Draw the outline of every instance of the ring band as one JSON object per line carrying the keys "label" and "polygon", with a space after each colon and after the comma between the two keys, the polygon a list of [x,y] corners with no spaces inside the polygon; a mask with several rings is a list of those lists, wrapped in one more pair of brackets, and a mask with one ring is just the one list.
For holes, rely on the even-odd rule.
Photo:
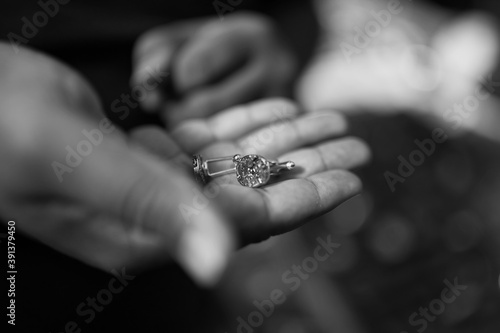
{"label": "ring band", "polygon": [[[208,183],[211,177],[223,176],[229,174],[236,173],[236,177],[239,183],[244,186],[254,188],[262,186],[267,184],[272,176],[276,176],[282,171],[287,170],[291,170],[295,167],[295,163],[291,161],[283,162],[271,161],[259,155],[253,154],[242,156],[238,154],[233,156],[216,158],[204,160],[201,155],[193,155],[193,170],[196,181],[204,185]],[[232,161],[235,167],[215,172],[210,172],[209,163],[221,162],[224,161]]]}

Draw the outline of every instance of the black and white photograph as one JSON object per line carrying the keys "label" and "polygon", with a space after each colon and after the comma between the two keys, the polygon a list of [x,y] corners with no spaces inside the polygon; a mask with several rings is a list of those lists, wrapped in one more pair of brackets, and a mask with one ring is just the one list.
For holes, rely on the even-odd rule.
{"label": "black and white photograph", "polygon": [[500,333],[500,1],[489,0],[1,0],[0,17],[0,267],[2,274],[2,332],[48,333]]}

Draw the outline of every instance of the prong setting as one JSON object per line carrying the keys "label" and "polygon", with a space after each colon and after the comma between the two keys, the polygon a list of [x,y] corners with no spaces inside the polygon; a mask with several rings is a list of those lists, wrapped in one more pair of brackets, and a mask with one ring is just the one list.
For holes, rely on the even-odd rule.
{"label": "prong setting", "polygon": [[233,161],[235,164],[241,159],[241,155],[239,154],[237,154],[233,156]]}

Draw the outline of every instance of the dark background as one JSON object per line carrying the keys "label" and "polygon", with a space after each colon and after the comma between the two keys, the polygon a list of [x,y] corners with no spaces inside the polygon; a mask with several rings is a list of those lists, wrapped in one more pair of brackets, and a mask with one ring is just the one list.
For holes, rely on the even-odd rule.
{"label": "dark background", "polygon": [[[360,229],[348,232],[337,231],[339,242],[346,245],[337,260],[346,267],[340,271],[325,270],[321,274],[326,282],[323,297],[332,288],[355,321],[367,332],[414,332],[408,324],[408,316],[437,296],[443,288],[442,279],[460,276],[471,288],[458,303],[434,324],[426,332],[497,332],[500,324],[498,235],[493,233],[499,221],[500,182],[498,145],[473,136],[448,141],[394,193],[390,192],[382,176],[384,171],[397,169],[397,155],[407,156],[414,148],[413,139],[430,137],[430,130],[416,120],[407,116],[387,117],[363,116],[353,118],[352,132],[364,138],[372,147],[374,159],[371,165],[358,171],[365,182],[365,196],[371,203]],[[101,312],[91,324],[85,324],[75,311],[77,305],[107,286],[112,276],[66,257],[35,241],[16,233],[17,256],[17,332],[62,332],[67,321],[76,321],[85,332],[236,332],[235,320],[231,308],[245,309],[244,298],[240,296],[242,285],[255,283],[254,271],[237,262],[215,292],[198,289],[177,266],[172,264],[139,276]],[[217,15],[211,1],[73,1],[61,7],[61,11],[28,45],[44,51],[78,69],[95,86],[110,117],[125,129],[139,124],[158,120],[143,115],[138,108],[124,123],[108,110],[111,102],[129,89],[128,84],[131,68],[130,57],[134,41],[143,32],[155,26],[186,18]],[[307,1],[244,1],[236,10],[255,10],[273,16],[286,33],[291,46],[304,61],[314,50],[316,27]],[[261,332],[332,332],[349,330],[329,329],[327,317],[341,310],[320,297],[304,297],[302,289],[260,328]],[[314,247],[314,238],[333,230],[339,221],[356,215],[359,207],[350,205],[292,234],[306,244],[304,256]],[[40,10],[35,1],[5,1],[0,16],[0,31],[2,37],[11,31],[20,32],[22,18]],[[461,11],[477,7],[497,12],[496,1],[438,1],[441,5]],[[261,253],[247,255],[254,259],[252,267],[262,268],[271,265]],[[407,236],[398,242],[401,232]],[[292,242],[290,251],[297,250]]]}

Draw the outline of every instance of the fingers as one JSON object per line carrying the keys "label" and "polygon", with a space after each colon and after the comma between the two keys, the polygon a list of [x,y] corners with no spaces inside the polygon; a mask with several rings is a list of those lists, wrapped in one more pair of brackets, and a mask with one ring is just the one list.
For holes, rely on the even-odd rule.
{"label": "fingers", "polygon": [[[37,224],[28,222],[23,227],[27,233],[37,235],[40,240],[50,242],[51,246],[108,271],[118,265],[141,266],[152,261],[163,262],[172,257],[196,280],[203,285],[213,283],[221,273],[233,248],[233,235],[224,218],[215,207],[207,207],[202,217],[198,212],[192,213],[193,200],[201,193],[192,180],[173,166],[129,145],[119,133],[99,133],[94,122],[78,118],[61,116],[47,123],[54,127],[47,128],[51,135],[43,136],[50,139],[43,147],[38,169],[46,171],[44,179],[39,179],[35,182],[47,190],[41,195],[54,203],[85,208],[79,223],[71,223],[71,219],[51,218],[45,220],[59,223],[47,223],[41,232]],[[95,259],[95,251],[86,252],[90,246],[107,251]],[[88,246],[82,246],[79,237],[86,237],[84,241]],[[82,136],[82,130],[90,134]],[[175,150],[167,150],[163,153],[170,153]],[[44,186],[50,182],[51,186]]]}
{"label": "fingers", "polygon": [[342,170],[332,170],[317,174],[305,178],[288,180],[269,187],[259,192],[265,199],[266,205],[273,234],[279,234],[293,229],[299,226],[306,221],[323,214],[333,209],[343,202],[360,193],[362,188],[361,181],[352,173]]}
{"label": "fingers", "polygon": [[285,172],[280,175],[280,180],[292,178],[304,178],[319,173],[334,169],[352,169],[364,165],[370,158],[371,154],[367,145],[358,138],[349,137],[326,142],[313,147],[306,148],[290,152],[283,155],[277,160],[282,161],[292,160],[297,166],[292,172]]}
{"label": "fingers", "polygon": [[191,153],[199,152],[204,147],[218,141],[233,141],[243,136],[264,126],[279,123],[285,122],[299,114],[300,110],[294,103],[281,99],[269,99],[235,107],[221,112],[209,118],[204,118],[188,120],[182,123],[172,131],[172,136],[184,151]]}
{"label": "fingers", "polygon": [[237,74],[233,74],[234,78],[220,87],[204,90],[193,95],[176,105],[171,101],[173,97],[185,94],[198,87],[215,82],[243,65],[250,53],[251,43],[245,42],[245,37],[249,32],[239,27],[238,31],[231,25],[212,20],[200,19],[165,26],[149,31],[138,40],[134,49],[134,73],[131,80],[132,85],[140,85],[152,79],[153,72],[173,70],[170,77],[159,88],[150,90],[140,103],[146,111],[159,110],[161,105],[168,105],[164,108],[168,111],[176,110],[172,115],[167,114],[170,123],[176,123],[181,119],[192,118],[193,114],[200,116],[207,115],[236,103],[229,101],[224,101],[224,97],[230,96],[233,101],[243,102],[249,91],[256,90],[249,85],[256,85],[255,77],[262,77],[263,70],[259,70],[259,66],[249,66]]}
{"label": "fingers", "polygon": [[163,159],[163,160],[177,163],[181,167],[185,168],[191,166],[191,158],[186,155],[172,138],[168,136],[164,129],[157,126],[151,126],[145,126],[137,128],[131,131],[130,136],[133,141],[149,152]]}
{"label": "fingers", "polygon": [[[191,204],[195,195],[199,194],[198,188],[191,180],[174,168],[155,160],[149,155],[118,145],[103,145],[103,149],[96,150],[78,171],[79,175],[72,187],[75,196],[91,205],[109,213],[116,218],[121,219],[129,233],[131,242],[136,237],[151,243],[156,246],[158,257],[169,252],[196,279],[201,283],[210,283],[220,274],[231,251],[231,235],[221,215],[213,209],[206,210],[202,219],[197,215],[192,216],[192,220],[186,220],[182,207]],[[136,251],[141,250],[139,243]]]}
{"label": "fingers", "polygon": [[332,170],[313,175],[306,178],[288,180],[258,189],[251,189],[236,185],[225,186],[216,201],[232,216],[234,221],[238,221],[238,227],[244,244],[263,240],[273,235],[277,235],[295,229],[311,219],[326,213],[350,198],[360,193],[361,189],[361,181],[353,174],[343,170]]}
{"label": "fingers", "polygon": [[[130,80],[132,86],[142,86],[147,82],[156,80],[154,72],[169,72],[175,55],[183,43],[197,31],[201,25],[205,23],[206,19],[197,19],[161,26],[151,30],[140,36],[134,46],[133,55],[133,73]],[[176,93],[170,75],[166,82],[154,89],[147,90],[147,94],[141,101],[142,108],[147,111],[159,110],[161,106],[169,96]]]}
{"label": "fingers", "polygon": [[[361,165],[369,156],[367,147],[358,141],[341,141],[336,144],[326,145],[295,151],[297,149],[313,145],[344,134],[347,129],[347,123],[342,115],[331,112],[320,112],[303,115],[297,118],[261,128],[242,138],[234,141],[217,141],[213,138],[214,143],[199,151],[205,159],[236,155],[257,154],[274,161],[281,155],[292,152],[293,156],[286,155],[281,157],[279,161],[293,160],[297,166],[295,171],[285,173],[288,178],[310,175],[317,172],[329,170],[336,167]],[[220,163],[210,171],[216,171],[232,167],[232,162],[227,163]],[[226,175],[225,178],[232,184],[239,184],[233,175]],[[351,152],[343,150],[351,148],[356,150]]]}
{"label": "fingers", "polygon": [[247,102],[261,94],[264,90],[266,82],[266,75],[268,71],[266,64],[258,61],[253,61],[243,68],[233,73],[220,82],[205,86],[188,94],[181,101],[166,104],[162,114],[166,124],[170,126],[174,126],[184,120],[195,118],[206,117],[233,105]]}
{"label": "fingers", "polygon": [[163,115],[166,123],[172,126],[183,120],[208,116],[233,105],[240,104],[264,95],[272,90],[277,95],[283,92],[284,82],[291,78],[294,67],[293,59],[276,38],[272,24],[262,16],[254,15],[238,15],[223,22],[211,21],[200,29],[197,34],[190,39],[175,57],[173,69],[173,78],[176,87],[182,95],[182,100],[165,104]]}
{"label": "fingers", "polygon": [[[23,200],[9,200],[7,211],[11,211],[16,220],[21,221],[20,227],[25,233],[58,251],[92,266],[109,272],[110,270],[124,268],[128,270],[138,270],[165,262],[165,254],[162,259],[158,254],[158,246],[147,238],[139,235],[134,236],[125,228],[122,221],[115,217],[98,214],[87,206],[76,202],[71,202],[66,198],[49,197],[45,196]],[[36,223],[29,223],[29,221],[36,221]],[[141,263],[139,265],[131,263]]]}
{"label": "fingers", "polygon": [[243,154],[258,154],[273,159],[284,153],[301,147],[310,145],[344,134],[347,129],[347,123],[344,117],[338,113],[328,112],[315,112],[300,117],[296,119],[281,123],[279,127],[268,127],[260,129],[237,141],[237,145],[241,148]]}
{"label": "fingers", "polygon": [[[194,214],[188,219],[183,207],[192,203],[199,190],[193,182],[172,165],[127,145],[126,139],[103,118],[84,116],[83,111],[95,103],[80,104],[78,95],[71,91],[81,85],[82,80],[61,80],[57,71],[47,78],[45,74],[54,65],[37,56],[41,70],[27,80],[9,80],[2,91],[3,121],[4,134],[9,140],[3,140],[0,150],[11,158],[0,163],[0,197],[17,202],[17,209],[12,210],[13,216],[28,214],[26,207],[38,198],[43,205],[34,210],[47,215],[19,220],[20,229],[54,248],[107,271],[123,264],[135,266],[144,264],[147,258],[162,262],[173,257],[200,283],[212,283],[221,272],[232,250],[232,234],[223,217],[214,207],[207,208],[202,219],[200,214]],[[7,211],[11,205],[1,205],[2,212]],[[22,52],[23,57],[17,59],[23,60],[31,54]],[[88,251],[90,247],[108,252]],[[33,67],[27,63],[19,69]]]}
{"label": "fingers", "polygon": [[[183,120],[208,116],[228,107],[248,101],[271,92],[278,94],[282,92],[295,67],[295,61],[277,40],[271,22],[262,16],[246,14],[236,16],[221,23],[217,20],[196,21],[185,26],[178,24],[154,30],[141,37],[134,50],[135,66],[132,82],[135,86],[152,79],[152,71],[171,71],[170,75],[160,88],[148,91],[141,104],[145,110],[159,110],[169,127],[173,127]],[[164,91],[169,89],[169,94],[171,98]],[[181,33],[175,33],[177,28]]]}
{"label": "fingers", "polygon": [[146,68],[153,68],[162,67],[165,69],[171,63],[173,52],[194,33],[198,30],[201,25],[207,20],[204,19],[198,19],[194,20],[190,20],[158,27],[150,30],[139,37],[134,47],[133,51],[134,73],[132,77],[138,79],[144,79],[144,75],[148,75]]}
{"label": "fingers", "polygon": [[252,45],[252,41],[248,39],[250,33],[240,27],[216,20],[213,20],[201,27],[193,37],[187,42],[179,53],[174,62],[174,77],[176,86],[180,92],[184,93],[199,86],[212,82],[230,72],[230,70],[241,66],[250,53]]}
{"label": "fingers", "polygon": [[[206,120],[201,119],[191,120],[184,122],[172,131],[172,136],[184,151],[191,153],[200,152],[206,147],[216,142],[228,141],[234,141],[234,150],[225,152],[227,155],[256,153],[270,158],[274,158],[288,151],[344,134],[347,130],[347,123],[342,115],[332,112],[317,112],[308,114],[296,119],[290,119],[295,115],[299,115],[299,110],[294,104],[281,100],[267,100],[227,110]],[[203,152],[207,157],[214,153],[214,146],[210,149]]]}
{"label": "fingers", "polygon": [[[367,145],[358,138],[348,137],[325,142],[317,145],[292,151],[279,156],[278,161],[293,161],[296,167],[290,171],[283,171],[279,176],[271,179],[271,183],[284,181],[288,179],[305,178],[320,173],[336,169],[343,169],[347,170],[356,168],[364,165],[371,159],[371,153]],[[231,152],[237,151],[238,147],[233,144],[225,142],[215,145],[203,153],[205,158],[211,158],[215,156],[228,156],[235,155]],[[224,176],[228,184],[239,185],[234,174]],[[219,168],[233,168],[232,161],[224,165],[221,163]]]}

